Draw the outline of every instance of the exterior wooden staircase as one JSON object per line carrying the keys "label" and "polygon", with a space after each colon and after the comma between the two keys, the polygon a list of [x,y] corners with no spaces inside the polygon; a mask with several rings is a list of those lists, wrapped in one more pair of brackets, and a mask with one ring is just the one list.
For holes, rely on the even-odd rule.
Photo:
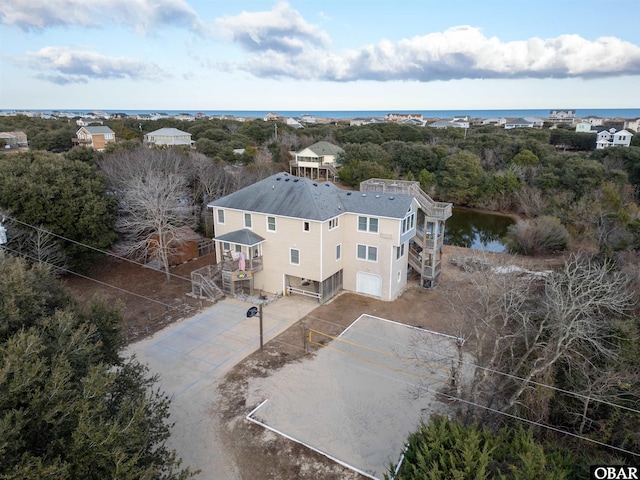
{"label": "exterior wooden staircase", "polygon": [[419,209],[416,221],[416,234],[410,243],[408,255],[408,263],[414,270],[420,274],[422,287],[434,288],[441,271],[442,248],[444,241],[445,223],[447,219],[451,217],[453,204],[445,202],[438,202],[434,200],[420,188],[419,182],[413,181],[405,181],[373,178],[361,183],[359,190],[380,193],[409,195],[415,198],[419,205]]}

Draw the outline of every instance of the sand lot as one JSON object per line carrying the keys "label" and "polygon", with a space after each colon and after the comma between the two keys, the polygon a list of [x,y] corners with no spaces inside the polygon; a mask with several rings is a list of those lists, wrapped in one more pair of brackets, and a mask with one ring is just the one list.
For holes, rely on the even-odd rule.
{"label": "sand lot", "polygon": [[[429,413],[446,412],[447,406],[436,399],[436,392],[450,382],[450,361],[456,358],[455,338],[368,315],[362,315],[337,338],[333,339],[312,358],[287,365],[267,378],[258,379],[252,384],[247,397],[247,404],[261,403],[247,418],[285,437],[298,442],[369,478],[382,479],[390,464],[398,462],[408,435]],[[327,341],[327,336],[313,331],[312,341]],[[420,396],[413,395],[420,386]]]}

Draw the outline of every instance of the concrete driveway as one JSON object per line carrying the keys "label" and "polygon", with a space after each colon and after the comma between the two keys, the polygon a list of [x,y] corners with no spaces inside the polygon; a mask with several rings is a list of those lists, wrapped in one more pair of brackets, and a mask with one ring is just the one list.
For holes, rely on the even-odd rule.
{"label": "concrete driveway", "polygon": [[[247,310],[254,305],[234,299],[226,299],[205,309],[194,316],[169,326],[151,337],[129,345],[123,354],[127,356],[135,355],[140,362],[148,365],[152,374],[159,374],[159,388],[172,398],[170,421],[175,423],[169,443],[183,459],[183,465],[201,471],[200,479],[240,479],[232,459],[226,453],[216,434],[219,426],[215,411],[216,385],[218,379],[232,367],[259,348],[259,317],[246,317]],[[281,298],[263,307],[263,332],[265,344],[319,306],[316,300],[298,296],[290,296]]]}

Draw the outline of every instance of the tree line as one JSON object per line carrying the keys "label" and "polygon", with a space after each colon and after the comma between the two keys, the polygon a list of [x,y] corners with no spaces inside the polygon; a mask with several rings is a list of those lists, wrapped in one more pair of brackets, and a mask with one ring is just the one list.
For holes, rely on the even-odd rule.
{"label": "tree line", "polygon": [[[5,117],[0,125],[37,131],[31,138],[44,149],[0,155],[0,207],[9,235],[8,249],[30,260],[30,269],[22,262],[2,264],[11,273],[0,303],[9,322],[0,368],[0,382],[4,382],[2,438],[45,432],[40,443],[18,448],[0,444],[14,466],[41,472],[74,472],[83,444],[66,453],[61,445],[79,428],[89,437],[92,427],[109,436],[95,424],[82,424],[80,413],[70,419],[40,418],[31,424],[15,412],[41,408],[43,398],[24,396],[15,375],[36,362],[30,377],[42,395],[55,395],[60,384],[75,394],[72,412],[125,408],[118,404],[92,404],[79,393],[94,381],[102,399],[122,398],[132,410],[153,385],[138,366],[127,367],[115,356],[117,315],[101,307],[84,313],[64,299],[39,269],[89,271],[106,250],[143,261],[148,255],[151,238],[156,242],[154,250],[168,271],[167,259],[176,244],[162,239],[179,239],[178,228],[185,225],[206,232],[205,207],[209,202],[278,171],[288,170],[289,153],[323,139],[342,146],[340,181],[349,187],[371,177],[414,179],[434,198],[472,207],[514,213],[520,217],[507,236],[510,251],[532,255],[569,250],[580,253],[544,278],[477,272],[471,280],[479,289],[474,301],[454,305],[463,311],[467,327],[465,334],[479,367],[468,382],[458,384],[456,394],[478,406],[461,411],[460,425],[428,424],[410,442],[417,450],[406,468],[424,461],[420,450],[433,427],[444,437],[447,428],[469,453],[482,442],[488,453],[499,451],[499,441],[520,444],[531,460],[532,472],[556,469],[561,479],[569,453],[558,452],[559,437],[535,429],[504,433],[501,428],[514,425],[486,414],[487,408],[540,423],[556,425],[579,436],[597,439],[626,451],[640,452],[637,440],[639,400],[638,283],[640,148],[637,134],[631,147],[597,151],[581,135],[566,129],[507,131],[493,127],[439,130],[394,124],[374,124],[365,126],[321,125],[295,130],[267,121],[200,120],[183,124],[126,120],[109,123],[121,140],[103,153],[51,141],[78,129],[67,122]],[[143,148],[140,141],[144,132],[170,125],[193,133],[197,150]],[[132,471],[139,458],[146,469],[177,468],[169,452],[154,460],[149,457],[156,447],[138,447],[118,453]],[[506,460],[464,458],[469,464],[488,465],[482,478],[507,474],[518,452],[506,449]],[[149,421],[139,409],[140,429],[151,420],[160,446],[165,436],[162,414]],[[70,354],[51,384],[39,377],[43,371]],[[612,458],[607,449],[586,448],[590,458]],[[75,332],[66,344],[47,345],[64,332]],[[134,398],[113,396],[124,385],[131,386]],[[160,412],[167,410],[160,395],[155,397]],[[577,397],[560,394],[558,388],[579,393]],[[76,349],[87,352],[87,357],[74,357]],[[33,345],[40,354],[26,355]],[[108,377],[115,370],[126,377]],[[574,455],[580,448],[567,444]],[[232,150],[245,148],[240,156]]]}

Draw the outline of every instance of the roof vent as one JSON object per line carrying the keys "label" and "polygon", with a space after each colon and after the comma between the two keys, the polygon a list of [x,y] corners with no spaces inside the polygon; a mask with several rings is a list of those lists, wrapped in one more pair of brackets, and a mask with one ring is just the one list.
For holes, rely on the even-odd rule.
{"label": "roof vent", "polygon": [[365,192],[364,194],[363,192],[362,197],[366,197],[367,196]]}
{"label": "roof vent", "polygon": [[389,200],[394,200],[394,198],[395,197],[391,196],[390,195]]}
{"label": "roof vent", "polygon": [[351,192],[347,192],[346,195],[349,196],[351,195]]}
{"label": "roof vent", "polygon": [[276,177],[276,180],[279,181],[281,180],[281,177]]}
{"label": "roof vent", "polygon": [[285,178],[285,180],[287,183],[290,179],[291,178]]}
{"label": "roof vent", "polygon": [[375,198],[380,198],[380,195],[376,194],[378,195],[375,195]]}
{"label": "roof vent", "polygon": [[299,178],[296,178],[292,181],[297,182],[299,181]]}
{"label": "roof vent", "polygon": [[316,183],[312,183],[314,184],[312,185],[317,187],[319,185]]}
{"label": "roof vent", "polygon": [[325,186],[329,187],[330,185],[328,182],[324,184]]}

